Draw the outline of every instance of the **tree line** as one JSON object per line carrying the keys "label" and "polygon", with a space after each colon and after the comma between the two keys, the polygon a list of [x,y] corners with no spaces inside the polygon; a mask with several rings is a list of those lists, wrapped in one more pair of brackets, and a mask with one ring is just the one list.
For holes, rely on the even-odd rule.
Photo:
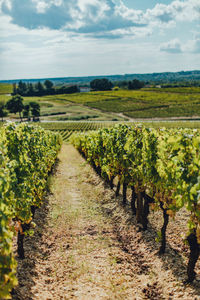
{"label": "tree line", "polygon": [[[18,84],[14,83],[13,86],[13,91],[12,95],[31,96],[43,96],[48,95],[63,94],[67,94],[76,93],[80,92],[80,88],[76,85],[66,86],[54,86],[53,82],[49,80],[45,80],[44,83],[38,82],[34,84],[32,83],[27,83],[20,80]],[[96,91],[102,91],[111,90],[114,86],[113,82],[105,78],[101,78],[103,79],[95,79],[90,82],[90,86],[91,90]],[[132,90],[140,89],[140,88],[144,87],[145,83],[136,79],[135,79],[131,81],[127,81],[117,82],[118,87],[126,88]],[[115,85],[116,87],[116,82]]]}
{"label": "tree line", "polygon": [[[101,91],[112,90],[112,89],[114,86],[112,82],[106,78],[101,78],[103,79],[95,79],[90,82],[90,88],[95,91]],[[117,82],[117,84],[120,88],[121,87],[131,90],[135,90],[143,88],[145,85],[146,84],[142,81],[136,80],[138,79],[134,79],[130,81],[122,81]],[[116,83],[115,84],[116,86]]]}
{"label": "tree line", "polygon": [[40,112],[40,106],[37,102],[33,102],[33,101],[27,104],[24,104],[21,95],[15,95],[9,100],[8,100],[6,104],[2,103],[0,103],[0,117],[3,122],[4,118],[5,117],[6,117],[8,113],[8,111],[15,114],[18,113],[21,121],[25,118],[29,121],[31,121],[31,117],[33,121],[37,121],[39,120]]}
{"label": "tree line", "polygon": [[[13,97],[5,104],[0,102],[0,117],[3,122],[3,118],[7,116],[8,112],[16,114],[18,112],[21,122],[23,118],[27,118],[27,120],[31,120],[31,116],[34,122],[39,119],[40,113],[40,106],[37,102],[33,102],[33,101],[28,104],[24,104],[22,96],[40,96],[60,94],[68,94],[80,92],[80,88],[76,85],[68,86],[55,87],[52,81],[46,79],[43,85],[40,81],[35,84],[29,83],[24,82],[20,80],[18,84],[13,84]],[[90,82],[90,86],[91,90],[96,91],[102,91],[111,90],[114,86],[112,82],[105,78],[100,79],[95,79]],[[145,86],[144,82],[135,79],[131,81],[120,82],[118,83],[119,87],[123,87],[132,90],[136,90]]]}
{"label": "tree line", "polygon": [[18,84],[14,83],[13,86],[13,91],[12,95],[31,96],[43,96],[47,95],[64,94],[78,93],[80,91],[77,85],[56,87],[54,86],[53,82],[49,80],[45,80],[43,85],[40,81],[34,84],[32,83],[27,83],[20,80]]}

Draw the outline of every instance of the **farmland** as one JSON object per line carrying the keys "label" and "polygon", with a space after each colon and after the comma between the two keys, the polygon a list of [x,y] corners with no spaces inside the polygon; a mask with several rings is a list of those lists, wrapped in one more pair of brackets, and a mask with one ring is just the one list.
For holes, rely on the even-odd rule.
{"label": "farmland", "polygon": [[[84,103],[90,107],[99,109],[103,111],[109,111],[118,113],[121,112],[125,115],[132,118],[160,118],[181,117],[198,116],[200,113],[200,89],[196,89],[196,93],[192,92],[190,94],[190,89],[185,89],[183,93],[171,92],[165,91],[165,89],[156,89],[158,90],[148,91],[144,90],[138,91],[133,91],[123,90],[107,92],[101,92],[98,101],[91,101],[90,95],[86,98]],[[78,98],[73,101],[80,101]],[[95,95],[98,96],[99,92]]]}
{"label": "farmland", "polygon": [[13,89],[13,86],[11,84],[5,83],[0,83],[0,95],[9,94],[11,94]]}
{"label": "farmland", "polygon": [[[196,120],[200,120],[200,88],[196,87],[192,87],[188,88],[184,87],[180,88],[145,88],[137,91],[125,90],[119,90],[96,92],[55,95],[39,97],[24,97],[24,104],[34,101],[40,104],[41,110],[41,121],[46,121],[40,123],[43,128],[49,129],[60,132],[66,142],[74,131],[93,130],[104,127],[109,127],[119,122],[142,122],[148,126],[156,128],[161,127],[179,127],[200,128],[200,123]],[[10,99],[9,92],[11,92],[11,85],[5,84],[0,84],[0,100],[5,102]],[[18,116],[11,114],[6,119],[17,120]],[[174,122],[167,122],[172,119]]]}
{"label": "farmland", "polygon": [[[144,89],[135,91],[131,90],[118,90],[97,92],[81,93],[57,95],[38,97],[24,97],[24,103],[26,104],[32,101],[38,102],[41,107],[41,120],[49,120],[66,121],[75,120],[79,121],[83,120],[116,121],[121,121],[143,119],[152,119],[156,118],[160,119],[183,118],[200,118],[200,88],[196,87],[186,88],[187,87],[179,88],[145,88]],[[5,102],[11,98],[8,94],[10,90],[10,86],[0,84],[0,100]],[[15,114],[10,117],[15,118]]]}

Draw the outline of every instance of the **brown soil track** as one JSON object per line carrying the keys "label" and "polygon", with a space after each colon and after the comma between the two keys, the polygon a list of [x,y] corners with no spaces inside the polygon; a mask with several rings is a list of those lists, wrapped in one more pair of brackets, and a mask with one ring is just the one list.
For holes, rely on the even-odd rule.
{"label": "brown soil track", "polygon": [[71,145],[63,145],[58,162],[51,177],[51,192],[45,200],[42,208],[37,209],[34,221],[37,224],[34,237],[26,237],[25,246],[26,259],[18,261],[18,271],[19,285],[13,293],[13,300],[27,300],[36,299],[40,300],[75,299],[87,300],[100,299],[128,299],[132,300],[149,299],[185,299],[189,300],[200,299],[200,268],[197,264],[197,280],[191,285],[184,286],[183,281],[186,277],[186,269],[188,249],[181,241],[181,234],[185,229],[185,212],[181,213],[174,222],[170,224],[168,231],[168,241],[166,254],[161,258],[158,253],[159,244],[155,242],[156,233],[160,228],[162,220],[159,212],[151,213],[148,231],[142,232],[131,214],[129,205],[123,208],[121,196],[116,198],[114,193],[102,180]]}

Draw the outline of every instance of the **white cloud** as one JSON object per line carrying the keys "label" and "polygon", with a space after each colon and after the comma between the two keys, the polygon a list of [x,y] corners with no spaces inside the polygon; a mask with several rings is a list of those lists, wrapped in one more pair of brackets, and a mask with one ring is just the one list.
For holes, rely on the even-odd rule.
{"label": "white cloud", "polygon": [[184,21],[189,21],[189,22],[200,19],[200,1],[198,0],[186,0],[182,1],[180,0],[176,0],[171,2],[171,4],[167,5],[158,3],[153,9],[147,9],[146,14],[145,12],[144,17],[149,23],[154,22],[162,24],[166,24],[171,22]]}
{"label": "white cloud", "polygon": [[139,30],[139,33],[147,31],[147,26],[150,32],[155,27],[165,28],[175,25],[177,21],[194,21],[200,18],[200,0],[177,0],[173,1],[168,5],[157,3],[153,9],[148,9],[144,12],[140,10],[130,9],[124,5],[123,0],[118,4],[112,0],[26,0],[1,0],[2,11],[7,15],[11,17],[11,22],[22,27],[29,29],[36,29],[45,27],[51,30],[64,30],[71,31],[75,33],[95,35],[93,37],[104,36],[116,36],[115,30],[121,30],[130,36],[133,32],[135,36],[138,32],[137,27],[140,27],[144,30]]}
{"label": "white cloud", "polygon": [[195,37],[194,41],[194,45],[193,52],[196,53],[200,53],[200,34],[197,34]]}
{"label": "white cloud", "polygon": [[40,1],[34,0],[35,3],[36,1],[36,6],[37,12],[41,14],[46,12],[50,4],[50,2],[48,5],[48,3],[44,1]]}
{"label": "white cloud", "polygon": [[[200,68],[200,40],[198,24],[192,21],[199,20],[200,6],[200,0],[175,0],[168,5],[158,4],[153,8],[146,11],[131,9],[124,5],[124,1],[104,0],[0,0],[1,13],[0,9],[0,52],[1,76],[9,78],[31,77],[89,75],[100,74],[146,72],[168,70],[193,69]],[[166,53],[173,53],[178,55],[166,55]],[[181,28],[184,23],[184,30]],[[183,55],[179,55],[182,51]]]}
{"label": "white cloud", "polygon": [[164,43],[160,45],[160,51],[162,51],[170,53],[181,53],[181,52],[186,54],[187,53],[200,54],[200,34],[195,34],[193,39],[190,39],[184,42],[182,40],[182,42],[178,39],[177,38]]}
{"label": "white cloud", "polygon": [[169,22],[174,20],[173,10],[171,6],[169,5],[160,4],[156,4],[156,6],[152,9],[148,9],[144,15],[144,18],[150,22],[154,22],[156,21],[162,23],[169,23]]}
{"label": "white cloud", "polygon": [[181,45],[180,41],[178,39],[174,39],[170,41],[162,44],[160,47],[160,51],[162,51],[175,54],[176,53],[180,53],[182,52]]}
{"label": "white cloud", "polygon": [[4,4],[10,11],[12,7],[12,3],[11,0],[0,0],[0,9],[2,4]]}
{"label": "white cloud", "polygon": [[188,41],[183,47],[185,52],[193,53],[196,54],[200,54],[200,34],[196,34],[193,39]]}

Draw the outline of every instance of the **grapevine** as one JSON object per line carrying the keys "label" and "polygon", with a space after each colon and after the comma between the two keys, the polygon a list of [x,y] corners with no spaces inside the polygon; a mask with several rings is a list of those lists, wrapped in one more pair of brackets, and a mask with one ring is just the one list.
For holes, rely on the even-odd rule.
{"label": "grapevine", "polygon": [[13,255],[12,248],[12,239],[14,234],[18,234],[18,253],[21,258],[24,258],[24,251],[23,247],[24,231],[29,228],[34,212],[34,207],[39,207],[42,203],[42,198],[46,185],[47,177],[55,161],[62,142],[59,135],[45,130],[24,124],[17,125],[12,123],[1,128],[0,155],[0,179],[1,183],[0,190],[0,276],[0,299],[10,299],[10,293],[13,287],[18,283],[15,275],[16,271],[16,262]]}
{"label": "grapevine", "polygon": [[119,181],[116,192],[118,195],[120,184],[123,184],[123,203],[126,204],[126,190],[128,185],[132,190],[132,194],[131,205],[133,212],[136,216],[137,222],[142,224],[143,230],[147,229],[149,210],[153,202],[155,207],[160,208],[163,213],[163,225],[161,229],[161,245],[159,253],[164,254],[166,245],[166,233],[167,227],[170,217],[174,218],[177,212],[184,206],[189,212],[189,218],[187,222],[188,228],[188,234],[187,238],[190,248],[190,255],[187,272],[189,282],[193,281],[195,277],[194,267],[199,256],[200,232],[200,160],[199,156],[200,142],[200,136],[199,131],[191,129],[154,129],[146,128],[140,125],[133,127],[126,125],[116,125],[115,127],[101,129],[95,132],[83,133],[79,133],[72,135],[71,140],[74,145],[98,171],[99,174],[113,187],[113,179],[117,176]]}

